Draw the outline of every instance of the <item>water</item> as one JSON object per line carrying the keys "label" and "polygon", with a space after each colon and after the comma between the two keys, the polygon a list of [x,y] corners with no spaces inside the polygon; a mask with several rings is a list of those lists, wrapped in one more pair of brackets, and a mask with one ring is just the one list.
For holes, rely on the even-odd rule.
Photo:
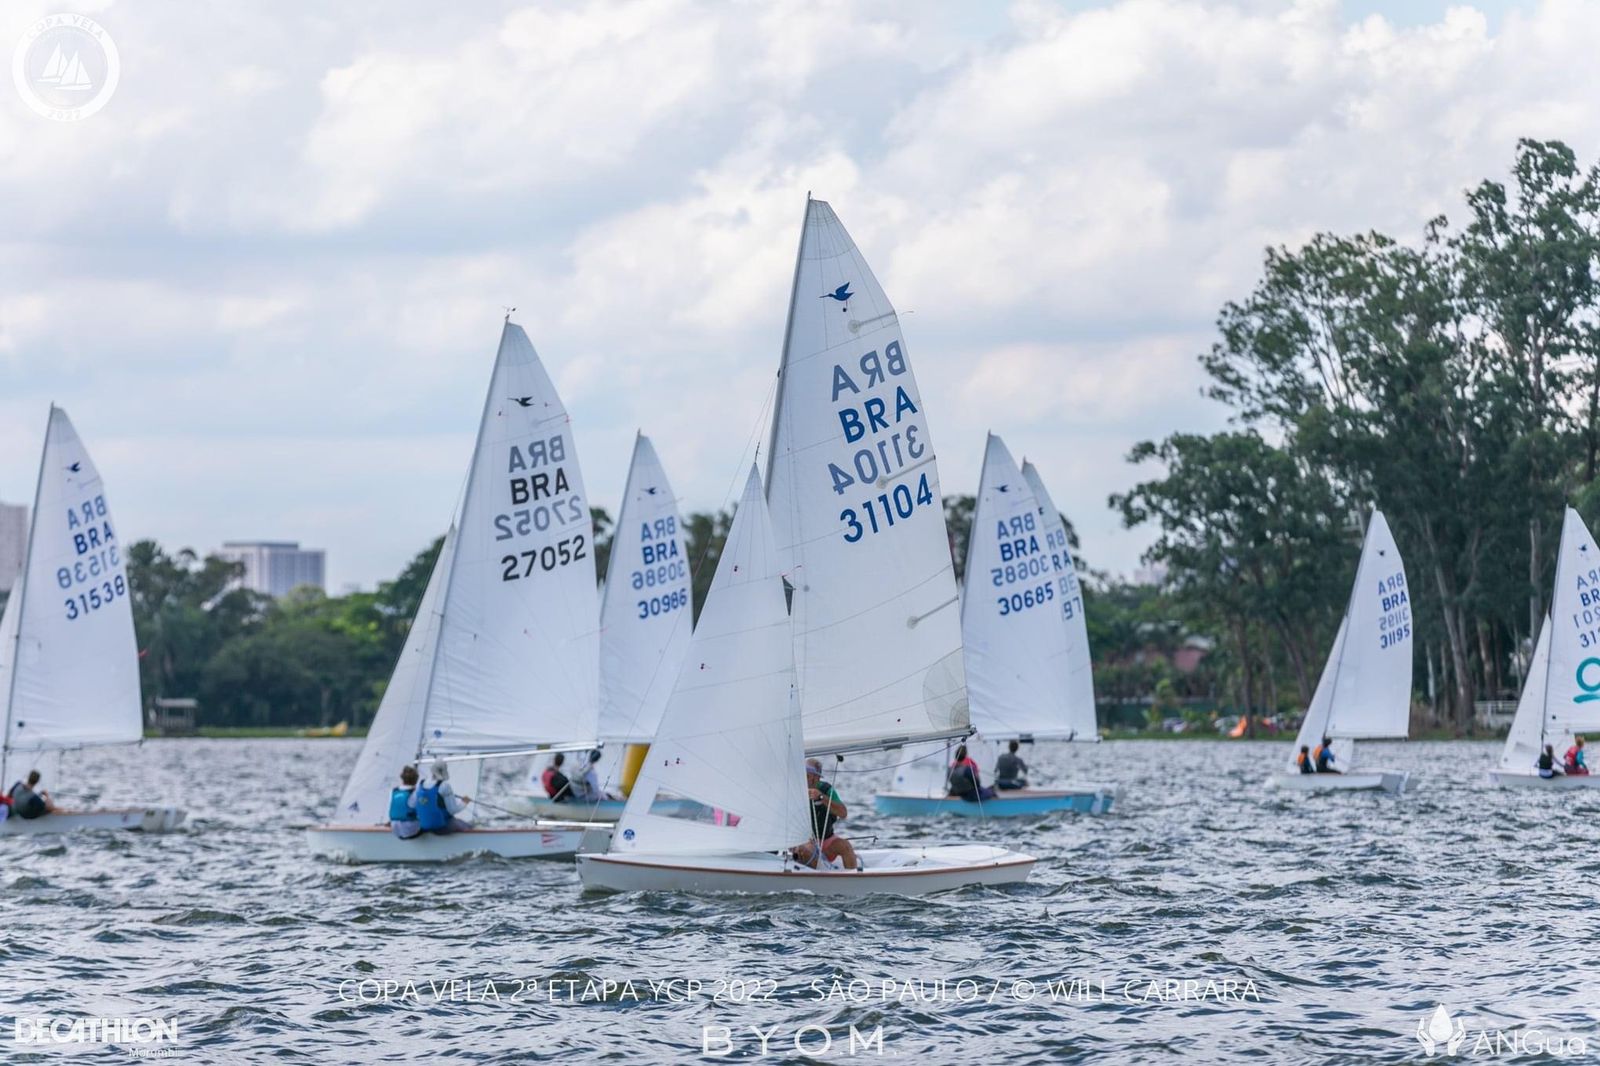
{"label": "water", "polygon": [[[1469,1032],[1539,1025],[1547,1036],[1579,1036],[1600,1049],[1600,971],[1590,962],[1596,895],[1588,844],[1600,801],[1585,795],[1499,792],[1483,782],[1499,746],[1475,743],[1365,745],[1362,762],[1413,771],[1411,794],[1273,795],[1261,783],[1287,745],[1191,741],[1124,742],[1032,753],[1032,763],[1119,784],[1118,810],[1108,816],[984,822],[884,822],[871,811],[870,793],[886,774],[836,773],[856,837],[973,838],[1016,846],[1041,858],[1027,885],[918,898],[582,896],[571,864],[477,860],[435,868],[341,866],[307,857],[301,828],[332,808],[359,741],[151,741],[137,751],[69,755],[54,784],[104,802],[181,799],[191,812],[189,830],[155,838],[129,834],[0,839],[0,1040],[10,1040],[10,1014],[177,1017],[176,1059],[197,1062],[580,1061],[660,1063],[699,1059],[706,1026],[730,1028],[735,1061],[753,1060],[761,1048],[749,1025],[772,1033],[767,1061],[851,1061],[849,1032],[882,1032],[883,1057],[933,1062],[1192,1061],[1411,1062],[1423,1056],[1416,1027],[1441,1002]],[[7,1045],[6,1061],[56,1061],[58,1054]],[[129,1062],[128,1047],[79,1051],[88,1061]],[[935,1002],[899,1002],[906,981]]]}

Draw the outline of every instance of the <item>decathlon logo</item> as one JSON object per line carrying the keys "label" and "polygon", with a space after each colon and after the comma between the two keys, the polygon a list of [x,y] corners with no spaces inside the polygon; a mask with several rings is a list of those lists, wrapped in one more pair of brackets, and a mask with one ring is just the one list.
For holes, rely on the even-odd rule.
{"label": "decathlon logo", "polygon": [[102,1044],[141,1044],[174,1043],[179,1040],[177,1018],[35,1016],[13,1018],[12,1037],[14,1044],[41,1045]]}
{"label": "decathlon logo", "polygon": [[114,93],[120,78],[120,58],[114,40],[96,20],[80,14],[56,13],[36,20],[23,35],[13,54],[13,81],[20,96],[33,111],[50,120],[66,122],[87,118],[102,109]]}
{"label": "decathlon logo", "polygon": [[1572,698],[1574,703],[1585,703],[1600,699],[1600,658],[1590,657],[1579,663],[1574,680],[1583,693]]}

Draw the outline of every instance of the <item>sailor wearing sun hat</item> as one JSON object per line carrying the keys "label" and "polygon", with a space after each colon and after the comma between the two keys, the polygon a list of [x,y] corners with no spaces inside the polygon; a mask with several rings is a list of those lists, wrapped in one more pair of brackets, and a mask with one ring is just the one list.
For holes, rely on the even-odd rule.
{"label": "sailor wearing sun hat", "polygon": [[449,781],[448,763],[441,759],[435,761],[430,768],[430,783],[418,785],[412,794],[410,805],[417,815],[417,820],[423,831],[444,834],[471,830],[473,826],[458,816],[471,801],[471,797],[457,797]]}

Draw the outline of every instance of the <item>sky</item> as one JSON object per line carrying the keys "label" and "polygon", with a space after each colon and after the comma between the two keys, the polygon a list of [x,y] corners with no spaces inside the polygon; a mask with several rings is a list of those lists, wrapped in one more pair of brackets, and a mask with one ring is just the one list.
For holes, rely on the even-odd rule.
{"label": "sky", "polygon": [[10,0],[0,8],[0,58],[9,57],[37,18],[73,4],[115,38],[122,76],[103,109],[74,123],[46,120],[0,83],[0,501],[29,501],[49,402],[66,407],[103,473],[123,536],[206,550],[233,539],[290,539],[327,550],[330,590],[388,579],[449,522],[463,479],[505,308],[527,329],[568,404],[591,502],[616,511],[636,428],[651,435],[685,511],[729,505],[766,419],[806,192],[832,203],[898,309],[948,493],[974,491],[987,430],[1036,463],[1096,569],[1131,573],[1153,533],[1122,529],[1106,498],[1154,472],[1124,461],[1138,440],[1224,428],[1228,414],[1204,398],[1196,356],[1212,343],[1217,310],[1251,290],[1266,246],[1301,243],[1316,232],[1377,230],[1414,240],[1434,214],[1461,215],[1463,189],[1506,173],[1518,137],[1563,138],[1587,165],[1600,157],[1600,3],[1281,0],[968,3],[860,0],[551,3],[259,0],[196,8],[170,0]]}

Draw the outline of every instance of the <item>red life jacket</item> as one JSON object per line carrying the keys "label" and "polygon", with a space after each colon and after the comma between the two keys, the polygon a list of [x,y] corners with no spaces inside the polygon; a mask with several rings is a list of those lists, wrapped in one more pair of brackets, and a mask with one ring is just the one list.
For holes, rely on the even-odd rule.
{"label": "red life jacket", "polygon": [[555,773],[555,767],[552,765],[546,767],[541,776],[541,783],[548,797],[553,797],[555,793],[555,789],[552,780]]}

